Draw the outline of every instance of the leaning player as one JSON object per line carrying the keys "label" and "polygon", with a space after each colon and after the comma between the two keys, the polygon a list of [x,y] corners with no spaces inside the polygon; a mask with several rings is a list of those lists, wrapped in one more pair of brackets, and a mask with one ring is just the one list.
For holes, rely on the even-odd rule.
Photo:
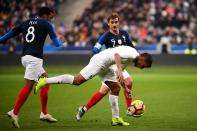
{"label": "leaning player", "polygon": [[[119,112],[118,99],[120,88],[118,83],[117,78],[125,90],[125,91],[129,93],[131,91],[125,85],[125,81],[123,75],[123,71],[126,67],[128,65],[134,62],[134,65],[139,68],[142,69],[146,67],[151,67],[152,63],[152,59],[151,55],[147,53],[139,54],[134,48],[127,46],[117,46],[119,47],[111,48],[107,49],[93,56],[90,60],[89,64],[81,70],[79,74],[74,76],[72,75],[66,74],[54,77],[48,78],[40,78],[34,90],[36,94],[36,92],[45,85],[48,84],[58,84],[63,83],[75,85],[79,85],[97,75],[99,75],[103,83],[104,83],[110,88],[111,92],[110,96],[109,97],[109,101],[111,105],[112,113],[112,125],[114,126],[119,125],[126,126],[130,125],[130,124],[124,121],[123,120],[123,119],[119,117]],[[109,67],[114,64],[116,64],[117,68],[117,70],[112,70]],[[109,73],[111,77],[107,77]]]}
{"label": "leaning player", "polygon": [[[105,33],[100,37],[98,41],[95,45],[93,49],[93,53],[95,54],[101,51],[102,46],[104,46],[107,48],[112,48],[117,46],[126,45],[132,47],[134,47],[131,39],[129,36],[128,32],[119,29],[120,19],[119,15],[118,14],[114,12],[107,18],[108,23],[109,31]],[[83,107],[79,107],[78,112],[76,116],[76,119],[79,121],[85,113],[88,110],[92,107],[104,97],[109,91],[110,90],[105,83],[102,82],[102,85],[99,91],[96,92]],[[131,90],[132,88],[133,82],[132,78],[126,70],[123,70],[123,75],[125,82],[125,86],[129,89]],[[131,106],[130,105],[132,100],[131,92],[126,92],[124,89],[124,94],[126,102],[127,109]],[[115,70],[116,66],[110,66],[112,67],[110,68]],[[109,77],[110,75],[111,74],[106,75]],[[127,110],[127,114],[129,113],[128,110]]]}
{"label": "leaning player", "polygon": [[[0,43],[2,43],[11,38],[21,33],[23,34],[24,44],[21,61],[22,61],[22,64],[25,68],[25,73],[24,77],[26,81],[24,85],[19,93],[15,104],[12,110],[8,112],[8,115],[11,119],[14,126],[14,127],[18,128],[20,127],[18,121],[18,114],[20,109],[27,99],[31,91],[34,84],[37,80],[39,76],[47,77],[47,73],[46,72],[43,68],[43,48],[46,37],[49,33],[49,35],[53,42],[55,46],[59,47],[62,43],[59,38],[58,39],[50,21],[55,15],[55,11],[53,9],[46,7],[42,7],[39,12],[38,17],[30,19],[24,22],[18,26],[12,29],[6,34],[0,38]],[[47,107],[48,95],[49,85],[45,85],[40,92],[40,98],[42,107],[42,111],[40,115],[40,120],[42,120],[50,122],[56,122],[57,120],[50,115],[47,111]]]}

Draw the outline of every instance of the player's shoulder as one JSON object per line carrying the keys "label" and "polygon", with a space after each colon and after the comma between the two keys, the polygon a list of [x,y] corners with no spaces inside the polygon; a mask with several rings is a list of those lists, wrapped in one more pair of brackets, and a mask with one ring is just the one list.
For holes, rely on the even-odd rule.
{"label": "player's shoulder", "polygon": [[109,33],[111,32],[107,31],[101,35],[103,36],[101,37],[107,37],[111,34]]}
{"label": "player's shoulder", "polygon": [[108,39],[108,38],[110,34],[110,32],[108,31],[104,33],[100,36],[99,41],[99,42],[103,41],[102,42]]}
{"label": "player's shoulder", "polygon": [[121,34],[128,35],[129,34],[128,31],[124,30],[119,30]]}
{"label": "player's shoulder", "polygon": [[43,24],[47,26],[52,26],[51,22],[50,22],[47,20],[38,18],[38,21]]}

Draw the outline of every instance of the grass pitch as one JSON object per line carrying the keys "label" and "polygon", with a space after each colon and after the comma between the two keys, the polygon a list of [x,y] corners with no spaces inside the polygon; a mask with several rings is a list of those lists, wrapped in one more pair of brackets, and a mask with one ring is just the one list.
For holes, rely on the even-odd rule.
{"label": "grass pitch", "polygon": [[[20,130],[28,130],[45,131],[62,130],[66,131],[73,130],[95,131],[100,130],[111,130],[146,131],[196,131],[197,129],[197,67],[152,67],[152,69],[139,70],[139,69],[129,67],[128,70],[133,77],[134,81],[133,94],[133,98],[143,100],[146,106],[146,110],[143,117],[137,118],[129,117],[125,115],[126,107],[122,91],[120,93],[119,103],[121,116],[132,125],[128,127],[113,127],[110,125],[111,119],[111,111],[107,96],[93,108],[88,111],[79,123],[75,119],[76,110],[79,106],[84,104],[91,96],[94,92],[98,90],[101,85],[99,78],[96,77],[82,85],[78,87],[77,86],[63,85],[52,85],[49,92],[48,112],[58,119],[58,123],[48,123],[40,121],[39,117],[41,109],[39,98],[39,94],[35,95],[32,93],[27,101],[20,111],[20,119],[19,123],[21,127]],[[0,131],[17,130],[12,127],[10,120],[5,114],[12,108],[18,93],[24,83],[23,76],[24,71],[22,67],[2,67],[1,65],[0,70]],[[50,66],[46,68],[50,77],[51,76],[67,73],[71,73],[74,74],[79,72],[82,66]]]}

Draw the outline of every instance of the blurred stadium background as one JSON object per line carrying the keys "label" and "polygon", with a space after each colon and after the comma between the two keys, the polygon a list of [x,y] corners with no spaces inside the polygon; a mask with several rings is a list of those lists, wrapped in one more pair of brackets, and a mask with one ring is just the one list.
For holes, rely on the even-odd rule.
{"label": "blurred stadium background", "polygon": [[[36,15],[38,8],[45,5],[55,8],[58,14],[54,22],[58,35],[64,35],[66,38],[66,42],[64,43],[64,47],[57,49],[50,45],[52,44],[48,41],[45,47],[45,53],[51,54],[62,53],[67,53],[71,51],[84,52],[90,52],[91,47],[93,46],[101,34],[107,30],[106,18],[113,10],[119,13],[121,17],[121,28],[128,31],[132,37],[133,41],[135,41],[137,49],[142,52],[145,51],[154,54],[168,53],[169,54],[196,54],[197,44],[197,5],[196,0],[144,0],[79,0],[29,0],[31,1],[25,0],[0,0],[0,35],[2,35],[11,28],[25,20]],[[9,41],[6,45],[0,46],[0,53],[19,53],[21,50],[22,42],[21,37],[17,37]]]}
{"label": "blurred stadium background", "polygon": [[[196,122],[197,120],[197,94],[196,96],[197,88],[196,84],[197,72],[197,57],[196,53],[197,47],[197,0],[0,0],[0,36],[16,25],[29,18],[35,16],[39,7],[47,5],[56,9],[57,13],[54,23],[58,35],[64,35],[66,39],[63,47],[55,48],[48,39],[44,48],[44,65],[50,76],[66,73],[76,74],[86,64],[92,55],[91,49],[101,34],[107,30],[106,19],[109,14],[113,11],[117,11],[121,17],[121,28],[128,31],[135,42],[138,52],[148,52],[153,54],[154,61],[152,69],[140,71],[134,68],[129,68],[129,71],[132,75],[134,79],[134,98],[142,99],[147,106],[146,114],[141,118],[137,119],[126,117],[124,113],[125,109],[124,98],[120,94],[120,106],[122,115],[126,120],[131,122],[131,126],[127,128],[117,127],[110,127],[111,113],[107,97],[88,113],[84,120],[79,123],[76,122],[74,118],[76,108],[88,100],[94,91],[99,90],[95,86],[99,87],[100,83],[97,77],[77,89],[69,87],[73,86],[65,85],[57,85],[61,88],[51,88],[49,104],[49,109],[59,121],[57,124],[50,124],[40,123],[37,118],[40,112],[39,98],[32,95],[21,111],[20,123],[23,130],[107,130],[147,130],[180,131],[197,130]],[[23,83],[23,76],[24,72],[20,60],[20,55],[22,47],[22,40],[20,36],[9,40],[6,44],[0,45],[0,130],[12,130],[10,122],[5,115],[7,111],[11,109],[18,91]],[[29,114],[34,116],[30,118]]]}

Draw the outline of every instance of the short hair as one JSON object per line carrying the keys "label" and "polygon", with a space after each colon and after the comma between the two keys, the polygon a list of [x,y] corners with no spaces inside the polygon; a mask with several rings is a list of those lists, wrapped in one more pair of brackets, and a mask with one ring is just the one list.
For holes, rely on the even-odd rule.
{"label": "short hair", "polygon": [[43,15],[51,15],[49,14],[53,13],[55,14],[55,10],[51,8],[47,7],[41,7],[38,13],[38,14],[41,18]]}
{"label": "short hair", "polygon": [[145,58],[145,61],[147,65],[147,67],[151,67],[152,65],[152,60],[153,62],[152,57],[149,53],[142,53],[141,56]]}
{"label": "short hair", "polygon": [[108,23],[109,22],[111,18],[112,19],[118,18],[119,21],[120,17],[118,14],[119,13],[114,12],[112,13],[111,13],[107,19]]}

